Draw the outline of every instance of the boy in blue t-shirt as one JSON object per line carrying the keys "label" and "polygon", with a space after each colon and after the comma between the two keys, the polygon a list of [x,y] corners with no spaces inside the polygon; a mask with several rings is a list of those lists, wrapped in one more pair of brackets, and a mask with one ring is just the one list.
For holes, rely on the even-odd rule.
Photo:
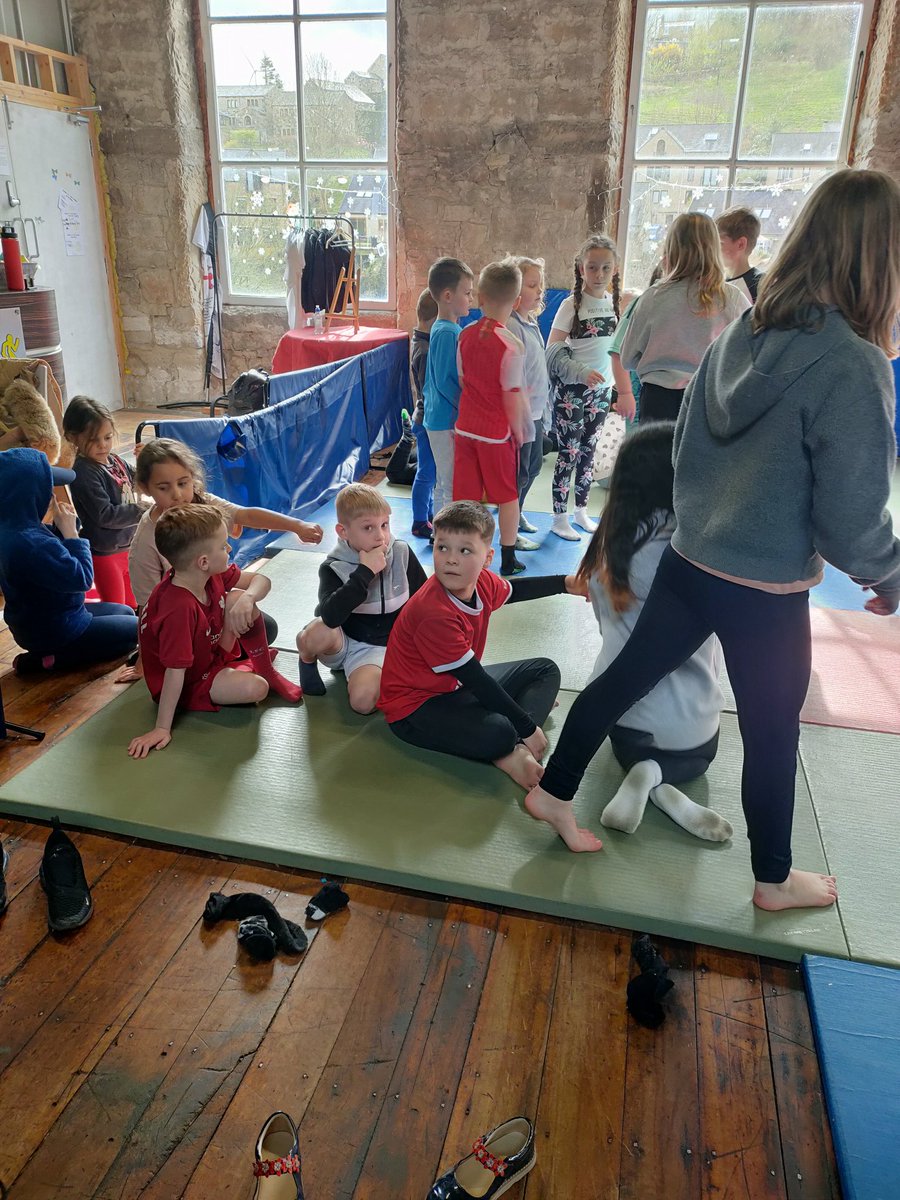
{"label": "boy in blue t-shirt", "polygon": [[458,259],[446,257],[438,260],[431,266],[428,276],[428,288],[438,307],[438,317],[431,329],[424,389],[424,424],[435,463],[434,513],[452,501],[454,460],[453,441],[459,403],[460,387],[457,364],[457,345],[460,332],[458,321],[469,313],[475,277],[470,268]]}

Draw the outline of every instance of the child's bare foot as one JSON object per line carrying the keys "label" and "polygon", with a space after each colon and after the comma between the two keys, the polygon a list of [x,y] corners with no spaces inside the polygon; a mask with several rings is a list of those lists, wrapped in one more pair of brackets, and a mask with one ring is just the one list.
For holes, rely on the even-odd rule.
{"label": "child's bare foot", "polygon": [[838,895],[836,886],[835,877],[799,870],[791,870],[786,880],[779,884],[756,882],[752,901],[757,907],[769,911],[777,911],[794,908],[817,907],[828,907],[836,901]]}
{"label": "child's bare foot", "polygon": [[559,800],[536,786],[528,794],[525,799],[525,809],[534,819],[546,822],[553,827],[572,852],[589,852],[602,850],[602,842],[591,831],[577,827],[572,803]]}
{"label": "child's bare foot", "polygon": [[526,791],[538,785],[544,769],[529,751],[524,744],[519,743],[511,754],[494,761],[494,765],[506,773]]}

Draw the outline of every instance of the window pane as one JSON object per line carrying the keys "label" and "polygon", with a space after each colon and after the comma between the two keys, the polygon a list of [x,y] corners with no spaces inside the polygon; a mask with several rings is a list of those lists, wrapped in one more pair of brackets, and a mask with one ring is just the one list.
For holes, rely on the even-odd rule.
{"label": "window pane", "polygon": [[324,15],[386,12],[387,8],[386,0],[300,0],[299,11],[301,15]]}
{"label": "window pane", "polygon": [[223,192],[226,211],[247,215],[228,218],[224,223],[231,292],[272,297],[284,297],[284,239],[288,229],[288,222],[257,218],[260,213],[286,214],[290,206],[297,204],[300,192],[299,171],[274,164],[258,164],[250,166],[225,167],[222,172]]}
{"label": "window pane", "polygon": [[387,96],[386,21],[374,20],[354,22],[315,22],[302,25],[304,136],[306,155],[311,158],[346,160],[386,158],[387,152]]}
{"label": "window pane", "polygon": [[731,154],[735,125],[740,67],[749,10],[742,8],[665,7],[649,9],[646,21],[636,141],[636,157],[727,157]]}
{"label": "window pane", "polygon": [[298,158],[296,79],[293,23],[264,24],[214,25],[212,29],[213,57],[216,86],[217,115],[223,160]]}
{"label": "window pane", "polygon": [[758,9],[754,30],[744,107],[740,152],[743,157],[837,159],[861,11],[859,4],[828,7],[801,6]]}
{"label": "window pane", "polygon": [[701,163],[677,163],[668,168],[668,179],[661,181],[656,173],[660,168],[636,168],[632,174],[631,199],[624,278],[626,287],[647,287],[652,271],[660,259],[668,225],[679,213],[687,211],[703,211],[714,217],[726,207],[727,171],[724,167],[712,166]]}
{"label": "window pane", "polygon": [[731,204],[751,207],[760,219],[761,225],[760,237],[755,250],[750,257],[751,264],[763,269],[774,256],[813,186],[829,172],[823,168],[785,168],[769,165],[758,170],[737,170]]}
{"label": "window pane", "polygon": [[311,214],[345,216],[352,222],[355,230],[358,262],[361,272],[361,300],[386,300],[388,296],[387,261],[388,243],[388,176],[386,167],[356,171],[350,170],[341,172],[325,168],[311,168],[306,173],[308,210]]}
{"label": "window pane", "polygon": [[293,5],[292,0],[208,0],[208,9],[210,17],[237,16],[244,16],[253,17],[275,15],[293,15]]}

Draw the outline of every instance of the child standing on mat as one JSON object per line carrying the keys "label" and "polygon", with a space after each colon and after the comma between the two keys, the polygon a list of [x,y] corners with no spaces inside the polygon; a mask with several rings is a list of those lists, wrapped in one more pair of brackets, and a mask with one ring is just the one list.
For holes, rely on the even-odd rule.
{"label": "child standing on mat", "polygon": [[710,344],[750,305],[746,295],[733,284],[726,282],[716,224],[706,214],[693,212],[679,215],[669,228],[664,245],[664,273],[661,281],[640,296],[629,312],[627,331],[621,346],[620,361],[625,370],[636,369],[641,382],[640,422],[677,419],[684,391]]}
{"label": "child standing on mat", "polygon": [[417,304],[417,323],[412,335],[410,361],[415,403],[412,419],[412,433],[416,443],[417,454],[416,471],[412,487],[412,532],[415,537],[431,537],[435,483],[435,462],[424,421],[424,391],[430,345],[431,332],[438,317],[438,306],[430,291],[426,289],[420,294]]}
{"label": "child standing on mat", "polygon": [[[614,756],[628,775],[617,793],[603,811],[600,822],[630,834],[636,830],[649,800],[685,830],[706,841],[724,841],[732,835],[732,826],[716,813],[693,802],[674,786],[705,774],[718,751],[720,717],[725,701],[719,683],[723,660],[718,640],[711,635],[687,661],[626,712],[609,733]],[[674,424],[653,422],[625,441],[614,466],[602,519],[576,574],[587,584],[603,642],[591,680],[603,674],[626,644],[640,616],[663,552],[670,543],[674,528],[672,459]]]}
{"label": "child standing on mat", "polygon": [[430,334],[424,390],[424,424],[435,465],[433,511],[437,511],[452,500],[454,464],[454,430],[459,407],[460,387],[457,364],[457,346],[460,333],[459,320],[468,314],[471,306],[474,276],[470,268],[457,258],[441,258],[430,267],[428,278],[428,289],[437,305],[438,315]]}
{"label": "child standing on mat", "polygon": [[550,385],[543,339],[537,319],[544,307],[544,261],[523,256],[515,256],[508,260],[520,270],[522,278],[520,293],[512,312],[509,328],[518,335],[525,348],[524,384],[529,410],[530,422],[525,440],[519,451],[518,487],[519,491],[519,517],[516,550],[533,551],[541,545],[524,535],[537,532],[536,527],[525,517],[524,507],[526,495],[543,467],[543,431],[550,426]]}
{"label": "child standing on mat", "polygon": [[338,544],[319,567],[319,599],[315,619],[297,635],[302,686],[307,695],[325,695],[325,686],[318,672],[317,662],[346,675],[350,706],[358,713],[373,713],[378,703],[382,670],[390,632],[405,603],[426,582],[425,572],[408,544],[393,538],[390,528],[391,509],[382,493],[367,485],[353,483],[339,492],[336,500]]}
{"label": "child standing on mat", "polygon": [[738,206],[730,209],[719,215],[715,220],[719,235],[721,252],[727,275],[727,281],[732,283],[745,293],[751,304],[755,303],[762,274],[759,269],[750,265],[749,257],[756,247],[761,228],[760,220],[751,208]]}
{"label": "child standing on mat", "polygon": [[[85,604],[85,592],[90,588],[93,576],[91,552],[87,541],[78,536],[76,514],[71,505],[54,501],[53,487],[73,483],[74,472],[51,466],[45,454],[30,448],[13,448],[0,453],[0,585],[5,605],[4,618],[15,640],[24,652],[15,657],[13,667],[17,675],[54,669],[65,670],[122,658],[132,652],[137,642],[137,619],[132,608],[114,602]],[[53,525],[42,523],[52,505]]]}
{"label": "child standing on mat", "polygon": [[452,503],[435,516],[434,574],[405,607],[392,631],[383,668],[380,706],[393,733],[411,745],[482,762],[491,762],[526,789],[534,785],[543,773],[540,761],[548,745],[542,726],[553,707],[560,685],[560,669],[550,659],[538,658],[483,667],[481,663],[491,613],[504,604],[567,592],[585,597],[587,588],[570,575],[506,581],[487,569],[493,557],[494,518],[481,504],[465,501]]}
{"label": "child standing on mat", "polygon": [[479,274],[478,299],[484,315],[460,334],[458,357],[461,394],[456,428],[453,499],[497,503],[501,548],[501,575],[519,574],[526,568],[515,556],[519,518],[518,475],[519,448],[533,427],[524,386],[525,346],[507,326],[521,287],[521,272],[513,263],[491,263]]}
{"label": "child standing on mat", "polygon": [[[810,196],[761,283],[756,307],[727,328],[707,352],[686,393],[675,436],[674,532],[633,633],[615,660],[575,701],[540,786],[525,799],[530,815],[549,823],[574,851],[601,848],[593,833],[577,827],[571,803],[591,758],[623,714],[716,633],[721,643],[736,701],[744,753],[742,801],[748,829],[756,906],[772,910],[832,905],[837,895],[833,877],[792,868],[791,839],[800,715],[810,679],[809,589],[822,579],[823,557],[875,593],[865,607],[876,615],[891,615],[900,603],[900,546],[886,508],[896,460],[894,382],[887,356],[896,354],[894,324],[900,305],[900,187],[888,174],[846,169],[827,177]],[[847,411],[853,412],[852,437],[847,434]]]}
{"label": "child standing on mat", "polygon": [[565,540],[578,541],[580,536],[572,527],[567,514],[573,471],[575,476],[575,507],[572,522],[583,531],[593,533],[597,526],[587,513],[591,485],[596,442],[609,407],[612,379],[608,350],[619,317],[619,282],[615,242],[605,235],[594,234],[583,243],[574,260],[575,285],[572,294],[562,302],[554,319],[547,347],[548,368],[554,387],[554,423],[559,450],[553,478],[553,533]]}
{"label": "child standing on mat", "polygon": [[[269,578],[229,565],[228,532],[220,511],[210,505],[187,504],[169,509],[159,517],[155,532],[159,550],[172,567],[161,583],[155,588],[140,616],[140,644],[146,684],[159,709],[155,728],[147,734],[132,739],[127,750],[132,758],[144,758],[154,749],[162,750],[171,742],[173,721],[177,711],[217,711],[221,705],[258,703],[272,690],[287,701],[300,702],[302,690],[279,674],[272,665],[263,621],[255,605],[272,587]],[[233,665],[244,653],[247,661],[239,669]]]}
{"label": "child standing on mat", "polygon": [[94,585],[101,601],[136,606],[128,571],[128,549],[146,506],[138,502],[134,489],[134,471],[114,450],[116,431],[111,414],[105,406],[90,397],[79,395],[72,398],[63,415],[63,435],[77,452],[74,465],[75,479],[71,487],[72,500],[81,523],[83,535],[90,543],[94,573]]}

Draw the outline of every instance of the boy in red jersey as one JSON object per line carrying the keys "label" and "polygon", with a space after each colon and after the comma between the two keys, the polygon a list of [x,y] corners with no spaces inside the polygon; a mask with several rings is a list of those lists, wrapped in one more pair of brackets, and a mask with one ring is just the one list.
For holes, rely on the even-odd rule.
{"label": "boy in red jersey", "polygon": [[483,314],[479,321],[463,330],[458,344],[458,370],[462,388],[456,430],[453,500],[487,501],[497,504],[501,547],[501,575],[510,576],[526,570],[514,554],[519,522],[518,483],[518,453],[526,434],[533,435],[527,396],[523,390],[524,344],[507,326],[521,288],[521,271],[513,263],[491,263],[480,273],[477,293]]}
{"label": "boy in red jersey", "polygon": [[[213,506],[190,504],[173,507],[160,516],[154,533],[159,552],[173,567],[155,588],[141,614],[140,641],[144,675],[151,695],[159,707],[156,727],[149,733],[132,739],[127,752],[134,758],[145,758],[152,749],[163,749],[171,740],[171,729],[176,710],[217,711],[220,705],[255,703],[265,698],[270,688],[285,699],[298,702],[302,691],[273,669],[264,624],[255,603],[268,593],[271,583],[267,578],[229,565],[228,533],[221,513]],[[245,653],[246,663],[241,670],[232,666]]]}
{"label": "boy in red jersey", "polygon": [[480,661],[486,641],[490,613],[506,604],[564,592],[585,596],[585,588],[571,575],[508,581],[487,569],[493,556],[494,517],[480,504],[466,501],[449,504],[435,516],[434,575],[408,600],[392,628],[382,671],[380,705],[393,733],[411,745],[494,764],[526,789],[544,773],[539,761],[549,745],[541,727],[553,707],[560,685],[560,671],[550,659],[538,658],[483,667]]}

